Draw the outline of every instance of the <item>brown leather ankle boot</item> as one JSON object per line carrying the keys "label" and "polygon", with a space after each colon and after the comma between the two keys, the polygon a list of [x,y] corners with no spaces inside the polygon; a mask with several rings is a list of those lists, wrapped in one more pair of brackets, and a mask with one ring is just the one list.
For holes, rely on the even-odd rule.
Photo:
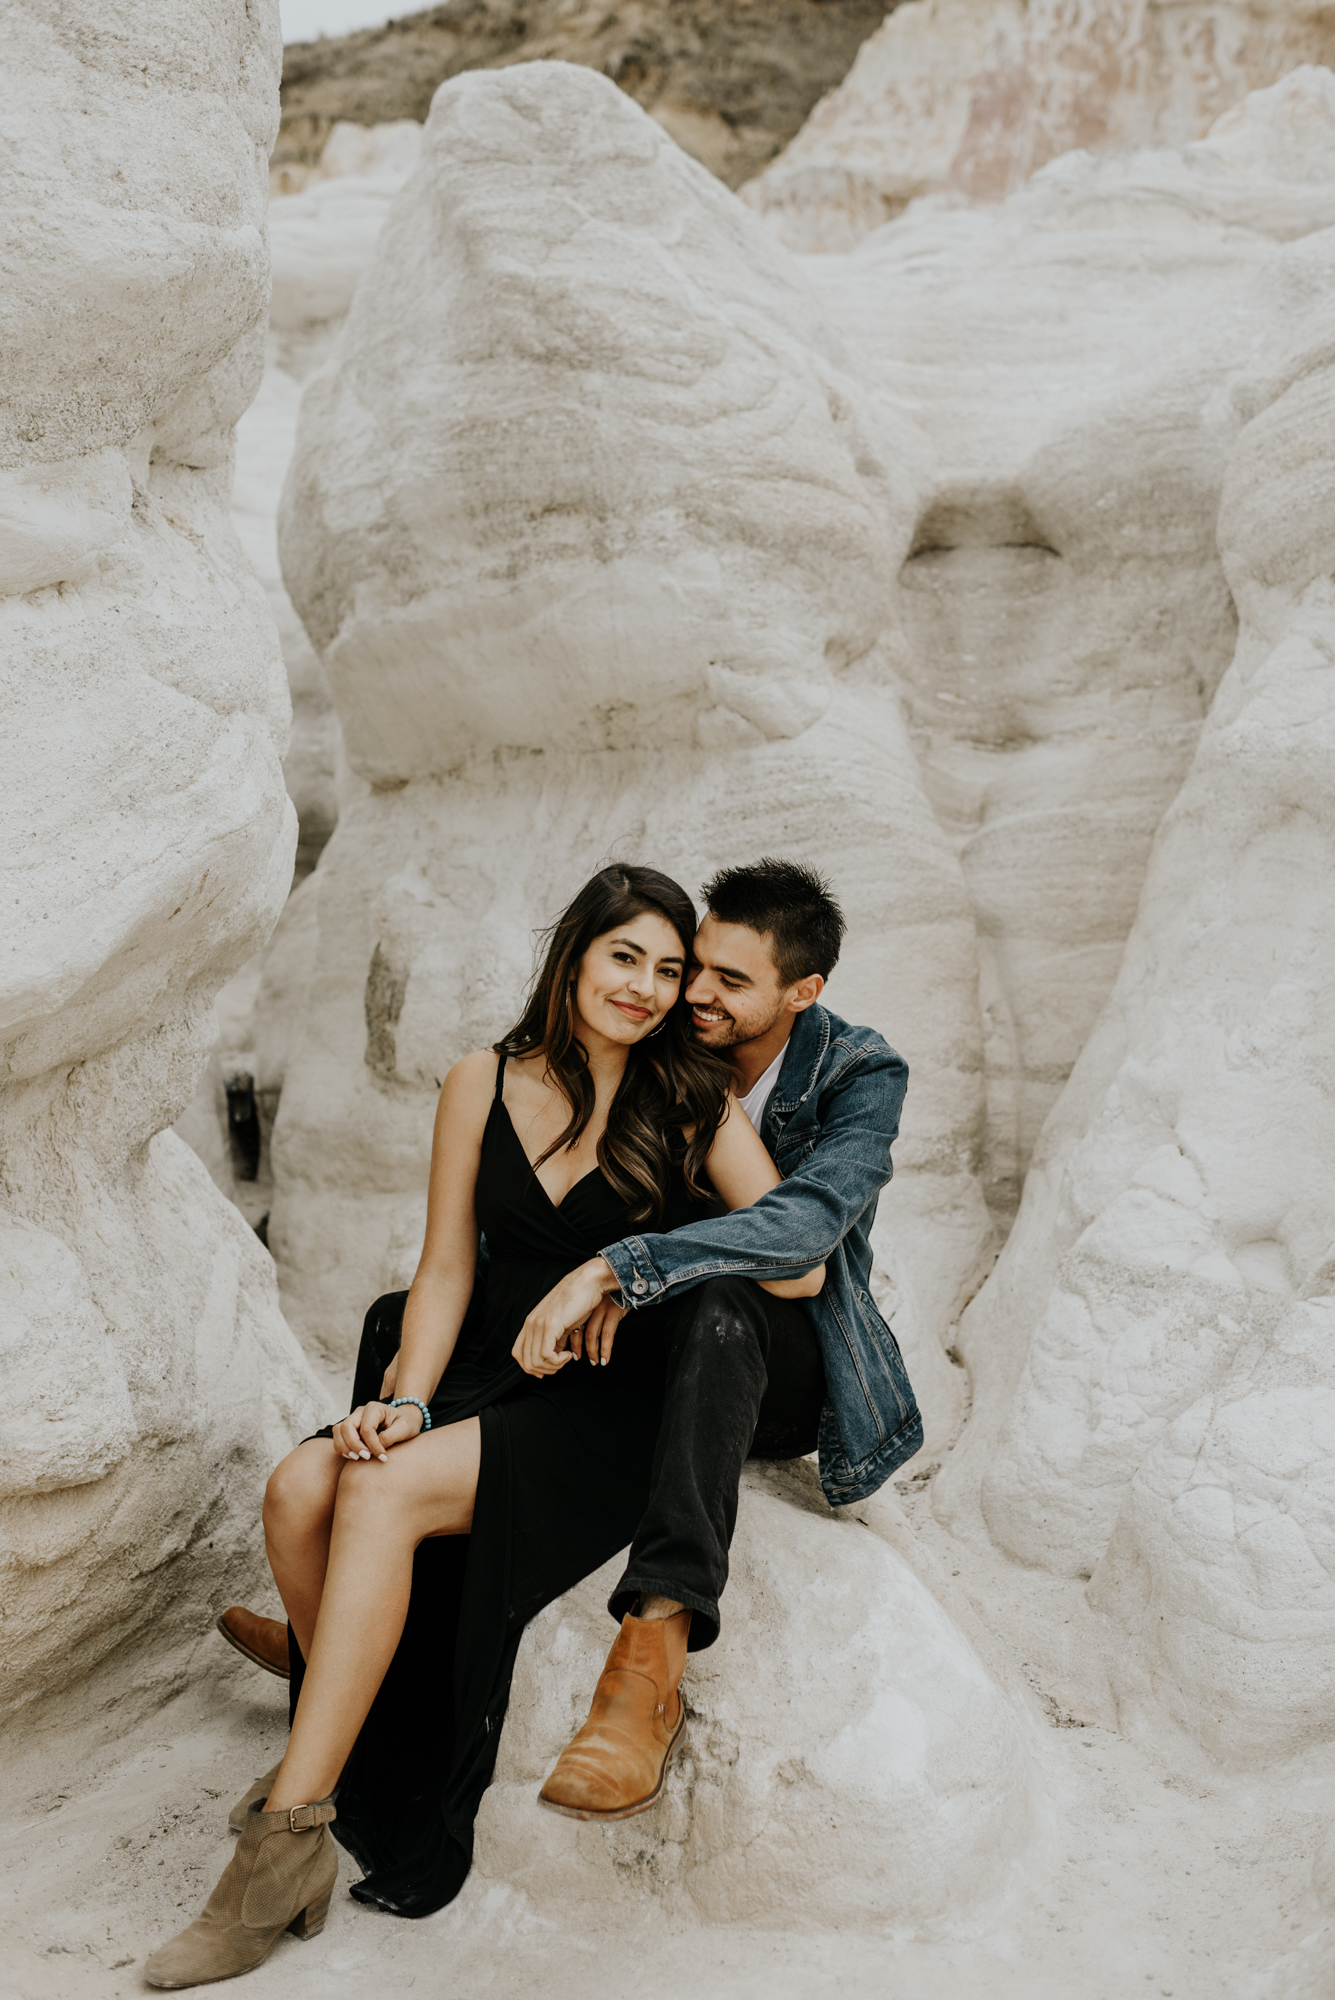
{"label": "brown leather ankle boot", "polygon": [[253,1613],[243,1606],[236,1605],[228,1608],[216,1621],[216,1628],[228,1642],[253,1663],[282,1678],[290,1678],[290,1668],[287,1625],[283,1622]]}
{"label": "brown leather ankle boot", "polygon": [[678,1687],[685,1664],[691,1612],[684,1609],[668,1618],[646,1619],[626,1615],[598,1681],[587,1722],[567,1746],[539,1794],[540,1803],[580,1820],[621,1820],[649,1809],[661,1794],[669,1761],[681,1738],[686,1716]]}
{"label": "brown leather ankle boot", "polygon": [[143,1972],[148,1985],[162,1989],[182,1989],[233,1977],[260,1964],[286,1929],[302,1939],[316,1937],[324,1924],[339,1865],[327,1824],[337,1816],[331,1799],[272,1813],[250,1812],[239,1837],[236,1851],[200,1915],[187,1929],[150,1956]]}

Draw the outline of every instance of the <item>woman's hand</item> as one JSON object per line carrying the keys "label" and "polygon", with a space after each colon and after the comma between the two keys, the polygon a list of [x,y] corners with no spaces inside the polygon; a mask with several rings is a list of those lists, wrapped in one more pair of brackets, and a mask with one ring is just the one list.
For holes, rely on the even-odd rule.
{"label": "woman's hand", "polygon": [[570,1341],[575,1329],[584,1327],[609,1292],[618,1289],[616,1275],[600,1255],[568,1274],[530,1311],[513,1346],[512,1354],[525,1373],[538,1377],[553,1374],[576,1357]]}
{"label": "woman's hand", "polygon": [[370,1401],[333,1426],[332,1441],[337,1452],[348,1460],[386,1459],[388,1449],[416,1437],[424,1427],[423,1413],[413,1404],[406,1404],[395,1410],[380,1401]]}
{"label": "woman's hand", "polygon": [[609,1298],[604,1298],[593,1310],[583,1325],[572,1330],[570,1336],[570,1346],[577,1358],[586,1353],[590,1362],[595,1365],[606,1365],[610,1357],[615,1334],[627,1310]]}

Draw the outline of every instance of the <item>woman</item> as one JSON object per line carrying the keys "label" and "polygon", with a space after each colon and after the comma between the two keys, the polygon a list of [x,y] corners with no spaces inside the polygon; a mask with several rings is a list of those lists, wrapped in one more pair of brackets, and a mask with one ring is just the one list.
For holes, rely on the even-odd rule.
{"label": "woman", "polygon": [[[638,1314],[611,1345],[618,1309],[608,1304],[559,1351],[543,1350],[526,1317],[564,1274],[637,1225],[671,1229],[694,1219],[716,1196],[734,1208],[756,1201],[779,1177],[746,1117],[729,1115],[729,1065],[692,1041],[681,1001],[696,917],[685,891],[654,869],[616,865],[593,877],[552,929],[544,962],[520,1022],[494,1049],[463,1058],[447,1075],[436,1114],[424,1251],[405,1306],[391,1400],[371,1401],[288,1455],[268,1483],[264,1514],[270,1563],[295,1636],[293,1727],[283,1761],[243,1799],[237,1852],[199,1920],[148,1961],[148,1983],[172,1988],[225,1978],[259,1963],[285,1927],[309,1938],[322,1927],[337,1870],[329,1832],[338,1784],[338,1837],[366,1872],[353,1896],[399,1914],[425,1915],[457,1895],[471,1863],[473,1818],[493,1768],[518,1641],[529,1618],[629,1542],[645,1505],[663,1390],[662,1310]],[[481,1233],[486,1242],[485,1311],[470,1313]],[[819,1290],[821,1270],[766,1288],[787,1297]]]}

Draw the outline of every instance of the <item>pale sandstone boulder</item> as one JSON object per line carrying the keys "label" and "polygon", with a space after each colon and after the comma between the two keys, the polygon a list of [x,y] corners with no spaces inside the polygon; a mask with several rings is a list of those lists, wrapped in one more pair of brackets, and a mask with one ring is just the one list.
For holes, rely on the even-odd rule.
{"label": "pale sandstone boulder", "polygon": [[992,202],[1018,187],[1050,160],[1078,148],[1104,154],[1144,146],[1178,146],[1203,136],[1217,118],[1251,92],[1272,85],[1301,64],[1335,61],[1335,29],[1327,8],[1286,0],[1249,7],[1218,0],[1015,0],[909,0],[864,43],[843,83],[825,97],[784,152],[740,192],[794,250],[843,251],[923,194],[941,191]]}
{"label": "pale sandstone boulder", "polygon": [[902,434],[886,450],[796,270],[716,183],[601,79],[563,64],[462,77],[437,94],[418,170],[392,209],[334,362],[309,384],[284,512],[283,567],[329,676],[355,772],[372,784],[441,773],[493,744],[552,751],[703,743],[710,728],[736,743],[793,739],[825,711],[832,675],[866,654],[886,624],[895,530],[911,503],[914,469]]}
{"label": "pale sandstone boulder", "polygon": [[[1128,1703],[1148,1690],[1222,1756],[1289,1755],[1327,1737],[1335,1694],[1328,1667],[1335,1638],[1335,1347],[1335,1241],[1329,1197],[1335,1154],[1329,1081],[1335,1061],[1335,818],[1329,787],[1335,748],[1335,587],[1335,377],[1327,328],[1335,292],[1335,231],[1311,244],[1304,273],[1318,297],[1286,356],[1239,395],[1253,415],[1229,469],[1219,539],[1243,620],[1237,659],[1157,858],[1165,885],[1182,874],[1183,846],[1192,833],[1213,855],[1209,877],[1181,907],[1175,950],[1154,938],[1157,978],[1144,981],[1134,1048],[1142,1074],[1162,1073],[1164,1043],[1186,1075],[1169,1086],[1202,1188],[1198,1214],[1169,1207],[1159,1225],[1169,1257],[1196,1232],[1224,1309],[1208,1317],[1177,1280],[1168,1296],[1197,1359],[1202,1390],[1144,1455],[1088,1595],[1132,1635],[1113,1678]],[[1163,905],[1148,902],[1143,922],[1163,931]],[[1171,999],[1159,981],[1179,975]]]}
{"label": "pale sandstone boulder", "polygon": [[529,975],[531,934],[607,855],[653,860],[694,889],[720,863],[778,849],[830,867],[852,924],[832,1003],[885,1031],[915,1067],[895,1189],[884,1200],[885,1285],[939,1443],[951,1431],[959,1392],[939,1345],[987,1253],[988,1225],[972,1172],[980,1127],[981,1079],[973,925],[956,862],[925,801],[883,658],[916,501],[917,435],[858,388],[800,275],[733,198],[605,80],[560,64],[459,78],[438,92],[418,171],[397,199],[331,365],[308,384],[283,518],[286,582],[324,661],[360,794],[346,803],[317,875],[309,1010],[289,1062],[275,1137],[274,1243],[289,1311],[304,1336],[346,1356],[369,1299],[409,1276],[419,1248],[433,1100],[448,1063],[503,1031]]}
{"label": "pale sandstone boulder", "polygon": [[995,1275],[965,1322],[965,1349],[986,1380],[987,1413],[941,1496],[958,1516],[980,1471],[982,1513],[995,1540],[1029,1564],[1093,1579],[1088,1598],[1120,1632],[1109,1666],[1113,1690],[1129,1712],[1151,1695],[1218,1755],[1238,1761],[1294,1752],[1329,1731],[1335,1505],[1326,1468],[1335,1442],[1330,1303],[1335,1126],[1329,1083],[1335,1063],[1335,817],[1329,777],[1335,752],[1335,507],[1335,379],[1327,336],[1335,287],[1335,230],[1280,253],[1264,276],[1280,337],[1263,367],[1231,386],[1244,426],[1230,463],[1219,521],[1220,549],[1242,621],[1236,657],[1219,690],[1185,786],[1162,824],[1118,985],[1047,1129],[1018,1222]]}
{"label": "pale sandstone boulder", "polygon": [[1237,618],[1214,536],[1222,482],[1240,420],[1226,386],[1284,331],[1288,300],[1267,278],[1281,244],[1335,221],[1335,79],[1307,69],[1231,114],[1208,140],[1180,151],[1059,160],[998,208],[951,209],[924,203],[847,255],[803,262],[868,379],[911,414],[934,448],[908,560],[899,573],[898,643],[890,650],[929,798],[957,847],[979,927],[988,1097],[984,1182],[998,1220],[1008,1227],[1036,1138],[1111,989],[1135,912],[1154,830],[1185,776],[1203,716],[1233,650]]}
{"label": "pale sandstone boulder", "polygon": [[267,936],[288,887],[294,827],[280,772],[289,708],[272,623],[227,519],[232,430],[257,381],[267,290],[263,197],[279,55],[276,9],[181,3],[121,7],[113,37],[95,10],[12,14],[4,341],[7,359],[0,553],[5,729],[0,735],[4,958],[0,979],[0,1150],[3,1190],[5,1716],[26,1724],[83,1722],[109,1700],[141,1704],[168,1688],[220,1602],[255,1578],[255,1501],[266,1469],[316,1408],[312,1378],[279,1314],[270,1260],[191,1152],[166,1130],[191,1097],[213,1040],[212,995]]}
{"label": "pale sandstone boulder", "polygon": [[232,497],[232,520],[244,552],[263,585],[279,634],[293,712],[292,728],[283,767],[286,784],[298,816],[297,870],[303,876],[313,867],[337,820],[338,725],[319,662],[283,586],[277,552],[276,511],[292,449],[301,394],[300,382],[284,368],[271,362],[265,369],[254,401],[238,425],[236,474]]}
{"label": "pale sandstone boulder", "polygon": [[1044,1822],[1036,1728],[1026,1706],[998,1688],[959,1629],[906,1564],[860,1522],[829,1517],[809,1468],[746,1474],[719,1639],[710,1650],[689,1656],[683,1688],[690,1721],[662,1800],[648,1815],[603,1830],[543,1811],[535,1795],[562,1747],[580,1725],[614,1631],[605,1603],[624,1562],[618,1558],[534,1619],[522,1642],[494,1780],[479,1813],[474,1869],[460,1906],[459,1922],[501,1881],[521,1891],[536,1916],[595,1928],[655,1903],[678,1920],[780,1922],[785,1930],[871,1928],[902,1936],[964,1936],[991,1920],[1033,1866]]}
{"label": "pale sandstone boulder", "polygon": [[[231,516],[244,552],[264,587],[282,646],[293,716],[282,771],[299,819],[295,876],[299,883],[313,868],[337,820],[342,738],[321,665],[283,584],[277,549],[277,510],[294,443],[302,382],[330,353],[393,197],[414,165],[422,130],[413,120],[368,130],[340,123],[332,130],[308,194],[270,201],[269,230],[273,277],[264,370],[253,400],[237,424]],[[262,1223],[271,1203],[269,1138],[283,1075],[256,1047],[254,1009],[262,973],[259,958],[241,968],[218,996],[219,1041],[194,1098],[174,1128],[203,1159],[216,1183],[255,1225]],[[239,1161],[229,1137],[228,1091],[252,1094],[260,1132],[259,1161]]]}
{"label": "pale sandstone boulder", "polygon": [[264,585],[279,632],[294,711],[284,773],[299,819],[298,875],[311,870],[337,819],[338,723],[324,680],[323,669],[283,586],[276,541],[276,513],[293,448],[302,382],[330,353],[362,273],[368,267],[391,200],[416,163],[422,127],[407,120],[369,130],[341,123],[332,130],[310,189],[298,196],[273,199],[268,211],[272,277],[265,370],[256,396],[238,424],[232,516],[244,550]]}
{"label": "pale sandstone boulder", "polygon": [[1292,1757],[1328,1741],[1335,1700],[1335,1351],[1335,1299],[1326,1294],[1291,1308],[1275,1326],[1273,1314],[1253,1314],[1262,1327],[1239,1351],[1221,1383],[1171,1422],[1136,1474],[1088,1596],[1131,1640],[1119,1650],[1111,1680],[1125,1712],[1133,1718],[1153,1701],[1223,1760],[1235,1762]]}
{"label": "pale sandstone boulder", "polygon": [[256,397],[238,425],[232,514],[242,546],[263,583],[280,635],[294,713],[284,773],[299,819],[298,875],[310,872],[337,820],[340,733],[320,662],[282,584],[275,518],[293,447],[303,381],[327,358],[345,318],[358,281],[370,262],[389,204],[415,163],[422,129],[411,121],[368,131],[340,124],[330,135],[315,182],[301,195],[270,201],[269,232],[273,275],[265,369]]}

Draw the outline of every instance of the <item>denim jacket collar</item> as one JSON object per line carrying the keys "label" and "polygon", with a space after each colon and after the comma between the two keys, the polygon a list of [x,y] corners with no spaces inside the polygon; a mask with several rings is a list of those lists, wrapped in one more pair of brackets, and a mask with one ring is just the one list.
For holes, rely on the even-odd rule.
{"label": "denim jacket collar", "polygon": [[796,1017],[773,1096],[768,1107],[768,1114],[780,1124],[798,1109],[818,1083],[831,1038],[830,1015],[818,1002]]}

